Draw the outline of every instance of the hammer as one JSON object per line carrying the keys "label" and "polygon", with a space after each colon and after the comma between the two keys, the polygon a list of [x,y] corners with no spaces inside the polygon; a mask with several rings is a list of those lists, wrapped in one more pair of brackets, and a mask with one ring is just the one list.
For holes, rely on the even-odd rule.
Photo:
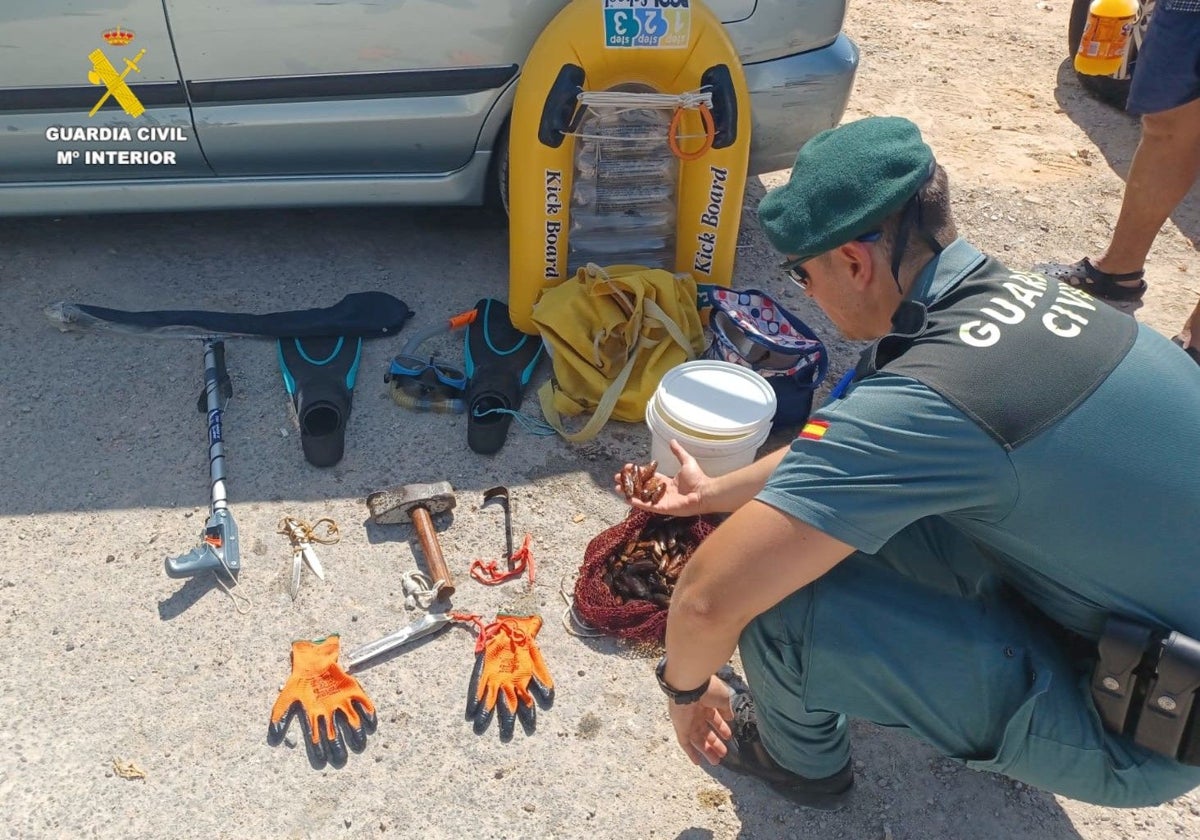
{"label": "hammer", "polygon": [[456,501],[453,489],[449,482],[400,485],[372,493],[367,498],[367,504],[374,522],[378,524],[401,524],[408,519],[416,530],[432,579],[443,582],[436,592],[439,599],[447,599],[455,593],[455,586],[445,562],[431,516],[455,508]]}

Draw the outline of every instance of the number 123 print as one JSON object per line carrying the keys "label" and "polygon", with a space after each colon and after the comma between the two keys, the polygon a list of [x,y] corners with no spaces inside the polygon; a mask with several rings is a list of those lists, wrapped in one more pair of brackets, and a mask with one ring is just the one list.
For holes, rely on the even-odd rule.
{"label": "number 123 print", "polygon": [[690,33],[690,0],[604,0],[605,46],[612,48],[682,48],[687,46]]}

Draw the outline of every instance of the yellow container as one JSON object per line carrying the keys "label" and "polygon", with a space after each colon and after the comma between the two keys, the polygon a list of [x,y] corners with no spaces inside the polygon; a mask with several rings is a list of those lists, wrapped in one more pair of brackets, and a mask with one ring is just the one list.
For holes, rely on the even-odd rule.
{"label": "yellow container", "polygon": [[1081,74],[1102,76],[1111,75],[1119,70],[1125,58],[1130,38],[1138,16],[1138,0],[1093,0],[1089,8],[1088,18],[1074,61],[1075,70]]}

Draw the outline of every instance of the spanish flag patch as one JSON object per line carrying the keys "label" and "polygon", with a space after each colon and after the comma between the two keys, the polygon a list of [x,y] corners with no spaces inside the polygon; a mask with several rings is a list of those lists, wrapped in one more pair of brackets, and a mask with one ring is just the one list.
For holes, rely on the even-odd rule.
{"label": "spanish flag patch", "polygon": [[821,440],[827,431],[829,426],[829,421],[818,420],[807,422],[799,433],[797,437],[812,440]]}

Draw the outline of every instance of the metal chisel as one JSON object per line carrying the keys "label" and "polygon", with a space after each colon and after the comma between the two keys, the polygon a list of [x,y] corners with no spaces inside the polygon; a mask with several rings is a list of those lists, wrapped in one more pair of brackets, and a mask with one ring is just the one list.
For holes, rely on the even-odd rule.
{"label": "metal chisel", "polygon": [[446,613],[428,613],[419,620],[376,641],[353,650],[345,657],[346,667],[351,668],[370,659],[408,643],[431,634],[452,621],[452,617]]}

